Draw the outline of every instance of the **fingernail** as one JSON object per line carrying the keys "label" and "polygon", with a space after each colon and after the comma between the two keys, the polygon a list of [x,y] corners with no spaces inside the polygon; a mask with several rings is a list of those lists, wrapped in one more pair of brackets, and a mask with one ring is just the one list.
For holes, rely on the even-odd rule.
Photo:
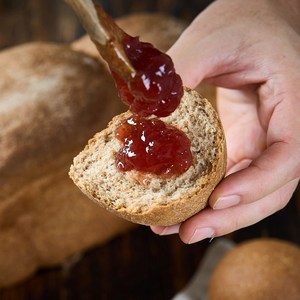
{"label": "fingernail", "polygon": [[174,225],[172,226],[168,226],[163,229],[159,234],[160,235],[168,235],[178,233],[179,229],[179,226],[178,225]]}
{"label": "fingernail", "polygon": [[239,202],[240,204],[240,196],[236,195],[228,195],[230,196],[226,196],[218,198],[214,206],[213,205],[213,209],[222,209],[230,207],[238,204]]}
{"label": "fingernail", "polygon": [[214,237],[214,230],[212,228],[208,228],[209,227],[205,228],[196,228],[192,236],[188,242],[188,244],[191,244],[202,240],[207,238],[211,238],[210,239]]}

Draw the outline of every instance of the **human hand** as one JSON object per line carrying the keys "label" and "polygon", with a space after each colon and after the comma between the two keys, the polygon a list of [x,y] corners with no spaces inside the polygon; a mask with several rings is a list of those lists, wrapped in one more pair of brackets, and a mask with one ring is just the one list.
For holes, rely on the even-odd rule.
{"label": "human hand", "polygon": [[270,1],[266,0],[246,2],[240,0],[217,0],[194,20],[194,21],[169,51],[178,72],[181,76],[185,85],[193,88],[203,81],[218,86],[218,111],[224,127],[228,149],[228,164],[226,176],[215,189],[209,200],[209,207],[182,223],[168,227],[151,226],[154,232],[162,235],[167,234],[178,233],[184,242],[193,243],[204,239],[223,235],[255,223],[283,208],[289,201],[298,183],[300,175],[300,33],[300,3],[296,0],[283,1],[277,0]]}

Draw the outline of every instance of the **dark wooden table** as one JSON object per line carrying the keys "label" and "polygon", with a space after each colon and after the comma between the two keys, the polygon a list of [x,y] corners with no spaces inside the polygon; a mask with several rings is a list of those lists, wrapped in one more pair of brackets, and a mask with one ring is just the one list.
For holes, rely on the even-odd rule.
{"label": "dark wooden table", "polygon": [[[210,244],[208,240],[191,245],[186,245],[181,242],[177,235],[161,237],[154,235],[148,227],[142,226],[114,239],[105,245],[93,248],[72,262],[66,263],[63,267],[41,270],[25,281],[12,287],[0,291],[0,300],[20,300],[61,299],[65,300],[88,299],[152,299],[161,300],[169,299],[187,283],[193,274]],[[238,231],[228,237],[236,242],[240,242],[252,238],[269,236],[291,241],[300,245],[300,235],[299,204],[299,199],[295,196],[286,208],[255,225]]]}

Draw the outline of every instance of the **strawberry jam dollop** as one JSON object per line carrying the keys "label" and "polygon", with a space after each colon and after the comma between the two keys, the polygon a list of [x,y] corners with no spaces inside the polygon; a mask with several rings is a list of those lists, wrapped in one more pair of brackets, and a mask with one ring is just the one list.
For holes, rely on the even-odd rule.
{"label": "strawberry jam dollop", "polygon": [[178,106],[183,95],[183,90],[182,81],[179,75],[175,72],[174,65],[170,57],[166,54],[153,47],[150,43],[140,42],[138,37],[131,37],[126,35],[123,41],[124,46],[124,50],[130,62],[136,71],[136,76],[127,82],[125,82],[112,70],[112,74],[115,80],[116,85],[119,92],[119,96],[124,103],[129,106],[129,110],[136,115],[143,116],[155,115],[159,117],[164,117],[170,115]]}
{"label": "strawberry jam dollop", "polygon": [[111,72],[116,84],[121,100],[128,106],[133,116],[122,122],[115,132],[115,137],[121,141],[123,145],[115,156],[117,168],[121,171],[127,171],[134,170],[146,173],[150,173],[161,177],[168,178],[174,175],[179,175],[187,171],[192,164],[191,142],[184,132],[173,126],[165,124],[164,122],[156,117],[164,117],[170,115],[179,106],[183,93],[182,81],[179,75],[175,72],[174,65],[170,57],[156,49],[149,43],[140,42],[138,37],[132,37],[125,34],[123,40],[124,49],[125,53],[136,73],[131,78],[124,80],[111,68]]}
{"label": "strawberry jam dollop", "polygon": [[191,143],[189,139],[184,132],[173,126],[167,124],[156,118],[148,119],[137,116],[133,116],[122,122],[115,132],[116,138],[123,142],[123,146],[116,155],[117,168],[122,171],[126,171],[135,170],[143,172],[147,172],[165,177],[169,177],[181,174],[187,170],[192,163],[192,154],[190,149]]}

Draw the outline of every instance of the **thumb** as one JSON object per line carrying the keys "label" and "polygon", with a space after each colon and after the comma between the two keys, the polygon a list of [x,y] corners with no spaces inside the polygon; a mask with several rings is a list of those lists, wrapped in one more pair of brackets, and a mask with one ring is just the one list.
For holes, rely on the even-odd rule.
{"label": "thumb", "polygon": [[[174,63],[176,71],[181,77],[184,85],[191,88],[195,88],[201,81],[224,87],[231,88],[241,85],[253,83],[253,76],[240,76],[240,73],[251,71],[247,67],[247,61],[242,60],[240,53],[240,49],[242,41],[229,36],[231,32],[215,29],[217,30],[206,35],[202,27],[202,15],[200,14],[195,20],[182,34],[173,46],[169,49],[168,53],[171,57]],[[248,82],[247,78],[251,79]],[[229,35],[225,37],[222,35]]]}
{"label": "thumb", "polygon": [[212,65],[208,63],[207,64],[203,63],[208,61],[213,54],[207,55],[201,51],[202,46],[202,42],[197,39],[189,32],[193,29],[189,27],[183,33],[173,46],[169,49],[168,53],[171,57],[174,63],[176,72],[181,76],[184,86],[188,87],[193,89],[202,81],[205,76],[206,71],[208,71],[207,67]]}
{"label": "thumb", "polygon": [[237,41],[233,41],[232,32],[226,29],[216,18],[216,14],[218,11],[218,5],[212,4],[205,10],[198,15],[195,19],[185,30],[174,44],[169,50],[168,53],[171,57],[174,63],[177,73],[181,76],[184,85],[191,88],[195,88],[203,79],[221,74],[222,73],[227,73],[227,68],[231,66],[236,60],[237,52],[234,48],[238,48]]}
{"label": "thumb", "polygon": [[258,47],[261,38],[257,36],[257,31],[253,34],[245,37],[245,32],[249,32],[249,22],[242,20],[234,21],[237,17],[235,12],[230,9],[226,9],[226,5],[230,4],[229,0],[227,4],[222,1],[214,1],[209,7],[199,14],[169,50],[168,53],[172,58],[177,72],[181,77],[185,86],[195,88],[202,81],[221,87],[231,88],[235,88],[253,83],[264,82],[266,76],[261,72],[257,72],[257,65],[260,66],[261,62],[259,56],[260,47]]}

